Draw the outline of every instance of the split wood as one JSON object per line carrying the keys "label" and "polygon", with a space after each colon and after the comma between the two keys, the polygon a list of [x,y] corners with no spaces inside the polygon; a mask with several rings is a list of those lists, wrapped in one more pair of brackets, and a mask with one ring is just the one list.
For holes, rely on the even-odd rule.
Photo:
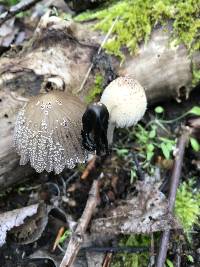
{"label": "split wood", "polygon": [[[183,163],[183,159],[186,145],[187,145],[190,136],[192,132],[192,128],[186,126],[184,129],[183,133],[179,139],[178,141],[178,145],[177,150],[175,154],[174,164],[170,183],[169,202],[169,212],[173,213],[174,203],[175,205],[176,194],[179,183]],[[167,254],[169,239],[170,234],[170,230],[168,229],[163,232],[161,239],[160,245],[160,249],[158,255],[156,265],[156,267],[164,267],[165,262]]]}

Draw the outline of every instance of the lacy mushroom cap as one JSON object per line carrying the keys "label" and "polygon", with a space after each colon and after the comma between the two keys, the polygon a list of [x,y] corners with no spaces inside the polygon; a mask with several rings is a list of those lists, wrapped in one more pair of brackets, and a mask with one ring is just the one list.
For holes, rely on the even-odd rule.
{"label": "lacy mushroom cap", "polygon": [[81,132],[82,126],[82,115],[85,110],[85,106],[78,98],[59,91],[53,91],[46,94],[42,94],[31,98],[20,111],[17,117],[14,132],[14,145],[19,155],[21,155],[20,164],[25,165],[29,160],[32,167],[39,173],[45,170],[49,172],[54,170],[58,175],[65,167],[72,168],[78,163],[84,163],[87,157],[87,153],[82,146]]}
{"label": "lacy mushroom cap", "polygon": [[119,77],[111,82],[105,89],[102,95],[100,102],[107,106],[110,116],[110,122],[115,124],[118,127],[129,127],[136,124],[143,116],[146,110],[147,105],[147,101],[145,92],[143,87],[139,83],[139,82],[129,77]]}

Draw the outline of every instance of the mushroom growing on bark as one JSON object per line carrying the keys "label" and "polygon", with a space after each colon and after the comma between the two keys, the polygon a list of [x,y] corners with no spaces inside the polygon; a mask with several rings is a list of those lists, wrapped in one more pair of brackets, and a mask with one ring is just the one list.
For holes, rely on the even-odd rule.
{"label": "mushroom growing on bark", "polygon": [[25,105],[19,113],[16,122],[14,132],[14,145],[19,155],[21,155],[20,164],[23,165],[30,161],[31,166],[36,169],[37,172],[45,171],[50,172],[54,170],[58,175],[65,167],[72,168],[78,163],[84,163],[87,157],[87,151],[82,146],[81,132],[82,124],[81,119],[85,109],[85,105],[77,98],[60,91],[51,91],[51,92],[33,97]]}
{"label": "mushroom growing on bark", "polygon": [[[100,102],[89,105],[84,114],[82,119],[83,125],[83,129],[82,133],[83,139],[83,146],[87,149],[93,150],[96,149],[98,154],[99,151],[104,150],[108,153],[108,146],[112,144],[113,138],[113,134],[115,127],[121,127],[121,128],[133,126],[143,117],[146,110],[147,105],[147,101],[145,92],[143,87],[139,83],[139,82],[129,77],[119,77],[111,82],[105,89],[100,100]],[[93,139],[90,138],[91,132],[93,135]],[[105,138],[105,133],[107,133],[107,138]]]}

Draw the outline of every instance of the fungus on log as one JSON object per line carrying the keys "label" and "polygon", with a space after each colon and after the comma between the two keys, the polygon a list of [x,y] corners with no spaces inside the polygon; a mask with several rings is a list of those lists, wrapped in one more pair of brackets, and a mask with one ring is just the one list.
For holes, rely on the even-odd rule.
{"label": "fungus on log", "polygon": [[[79,89],[87,71],[102,39],[99,33],[89,31],[87,25],[80,25],[51,16],[47,13],[41,19],[31,40],[23,47],[22,51],[14,56],[9,54],[5,57],[0,58],[0,92],[2,96],[0,105],[1,123],[5,127],[1,127],[0,144],[0,162],[1,169],[0,176],[0,189],[11,185],[23,179],[30,177],[33,173],[31,168],[18,166],[19,162],[19,158],[12,147],[13,123],[16,119],[17,112],[23,103],[20,99],[32,95],[37,95],[39,92],[46,91],[52,88],[69,92],[75,92]],[[133,76],[145,89],[149,104],[150,103],[172,97],[177,98],[184,92],[187,96],[192,87],[192,66],[195,62],[196,69],[200,69],[200,53],[196,52],[193,57],[189,57],[187,49],[183,46],[169,47],[170,33],[160,28],[155,30],[152,34],[150,40],[145,44],[141,44],[140,48],[136,56],[127,55],[125,62],[120,67],[120,63],[116,58],[112,57],[112,63],[117,74],[121,76]],[[80,93],[80,98],[84,98],[93,82],[96,72],[92,71],[84,88]],[[9,119],[3,116],[8,113]]]}
{"label": "fungus on log", "polygon": [[70,168],[74,168],[76,164],[85,162],[87,156],[87,152],[82,147],[81,133],[82,125],[81,118],[86,106],[78,98],[56,90],[45,94],[41,94],[31,98],[29,102],[21,109],[17,117],[14,133],[14,143],[18,153],[21,155],[20,164],[24,165],[30,161],[31,166],[39,173],[45,170],[48,172],[55,171],[57,174],[63,171],[65,167]]}

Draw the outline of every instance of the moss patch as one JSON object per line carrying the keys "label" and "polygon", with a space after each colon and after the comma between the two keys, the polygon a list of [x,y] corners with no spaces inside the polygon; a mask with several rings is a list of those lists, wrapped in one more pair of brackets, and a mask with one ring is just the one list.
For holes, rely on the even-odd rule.
{"label": "moss patch", "polygon": [[[114,258],[112,262],[111,267],[146,267],[148,263],[149,255],[149,254],[147,251],[146,253],[142,253],[138,254],[134,253],[123,253],[117,254]],[[131,235],[123,237],[119,243],[119,246],[132,247],[149,247],[150,245],[150,238],[149,236],[141,235]]]}
{"label": "moss patch", "polygon": [[200,29],[200,19],[199,15],[200,11],[200,0],[189,0],[185,1],[169,0],[125,0],[121,1],[111,1],[111,5],[95,12],[85,12],[75,18],[75,20],[80,21],[94,19],[98,20],[93,29],[98,29],[105,33],[107,33],[116,17],[118,16],[119,18],[114,27],[112,37],[107,42],[104,47],[109,53],[119,57],[123,60],[125,59],[123,52],[123,49],[127,49],[131,54],[136,53],[141,42],[147,42],[153,29],[156,25],[163,24],[167,21],[172,21],[173,29],[172,35],[175,45],[182,43],[188,48],[191,53],[195,50],[200,50],[200,37],[199,33]]}
{"label": "moss patch", "polygon": [[190,182],[189,183],[183,182],[180,186],[177,192],[175,207],[175,213],[176,215],[179,219],[182,225],[185,232],[188,233],[192,230],[193,226],[199,224],[200,210],[200,192],[195,188],[194,184],[194,180],[190,180]]}
{"label": "moss patch", "polygon": [[89,103],[95,101],[95,100],[101,93],[103,89],[103,81],[104,81],[103,77],[99,74],[98,74],[95,76],[94,85],[90,90],[89,93],[85,98],[86,103]]}

